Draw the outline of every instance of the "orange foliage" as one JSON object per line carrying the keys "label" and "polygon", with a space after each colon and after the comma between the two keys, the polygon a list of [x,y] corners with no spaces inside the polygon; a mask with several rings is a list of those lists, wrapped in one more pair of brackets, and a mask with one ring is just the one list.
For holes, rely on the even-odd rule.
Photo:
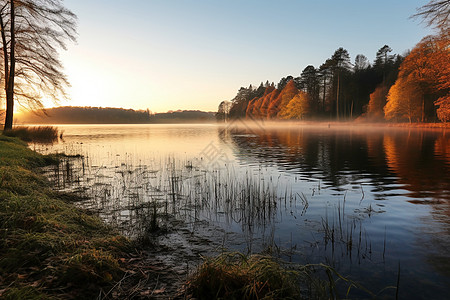
{"label": "orange foliage", "polygon": [[253,110],[255,106],[255,102],[257,98],[255,98],[251,100],[248,105],[246,109],[246,117],[254,116],[253,115]]}
{"label": "orange foliage", "polygon": [[[249,103],[246,110],[246,117],[249,118],[264,118],[266,117],[267,109],[268,104],[264,103],[271,99],[271,95],[278,92],[280,92],[273,87],[274,86],[270,86],[266,87],[265,91],[262,97],[252,99]],[[266,107],[264,110],[264,105],[266,105]]]}
{"label": "orange foliage", "polygon": [[295,85],[294,81],[290,81],[281,91],[276,89],[272,86],[268,86],[265,91],[262,97],[252,99],[249,103],[246,112],[246,117],[259,118],[276,118],[281,108],[286,106],[290,101],[298,92],[298,90]]}
{"label": "orange foliage", "polygon": [[416,85],[415,89],[423,94],[426,93],[438,94],[441,96],[433,103],[440,108],[436,111],[440,120],[445,121],[450,120],[450,38],[449,33],[445,32],[441,32],[438,36],[428,36],[421,40],[405,59],[400,67],[399,77],[407,78],[404,82],[410,85]]}
{"label": "orange foliage", "polygon": [[282,107],[287,105],[292,98],[298,93],[298,90],[295,85],[294,81],[290,80],[286,85],[280,93],[274,100],[269,103],[267,114],[267,118],[275,118],[277,117],[279,112]]}
{"label": "orange foliage", "polygon": [[397,121],[408,120],[409,122],[418,121],[421,115],[422,109],[421,103],[422,101],[422,94],[417,85],[410,81],[410,79],[403,77],[399,77],[389,91],[387,99],[387,103],[384,109],[386,120],[393,120]]}
{"label": "orange foliage", "polygon": [[370,94],[370,100],[368,105],[367,114],[370,119],[383,119],[384,117],[384,113],[383,109],[386,104],[386,101],[389,90],[385,85],[381,85],[376,88],[374,92]]}
{"label": "orange foliage", "polygon": [[265,117],[267,117],[267,114],[270,103],[279,95],[280,91],[272,86],[269,86],[266,90],[266,92],[263,97],[263,100],[261,106],[261,114]]}
{"label": "orange foliage", "polygon": [[448,96],[441,97],[437,100],[435,101],[435,105],[439,107],[437,110],[437,115],[439,119],[443,122],[445,122],[450,121],[450,95],[446,95]]}

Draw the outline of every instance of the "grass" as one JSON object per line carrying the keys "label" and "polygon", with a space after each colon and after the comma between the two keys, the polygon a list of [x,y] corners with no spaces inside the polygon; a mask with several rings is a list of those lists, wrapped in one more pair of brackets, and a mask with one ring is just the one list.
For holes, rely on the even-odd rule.
{"label": "grass", "polygon": [[12,129],[3,132],[4,135],[11,137],[17,137],[24,141],[29,142],[41,143],[45,144],[49,144],[57,141],[60,135],[57,127],[49,126],[38,126],[34,127],[28,126],[16,126]]}
{"label": "grass", "polygon": [[[63,298],[91,299],[97,297],[101,289],[106,289],[122,278],[124,270],[119,263],[124,254],[131,246],[130,242],[105,225],[99,218],[75,207],[63,199],[62,195],[51,190],[47,182],[35,168],[55,162],[55,158],[40,155],[27,148],[25,143],[15,138],[0,136],[0,299],[56,299]],[[66,199],[71,197],[66,195]]]}
{"label": "grass", "polygon": [[188,291],[195,299],[301,299],[300,286],[297,272],[285,269],[271,257],[259,255],[246,256],[242,254],[234,252],[235,253],[225,253],[214,258],[208,258],[200,267],[188,283]]}
{"label": "grass", "polygon": [[363,299],[375,299],[382,296],[385,291],[391,289],[397,290],[398,287],[388,286],[376,295],[358,283],[339,274],[333,267],[323,264],[316,264],[298,265],[279,262],[270,256],[256,254],[248,256],[237,252],[226,252],[218,256],[206,259],[191,276],[187,284],[186,292],[187,298],[200,299],[243,299],[247,300],[260,299],[349,299],[351,290],[356,290]]}

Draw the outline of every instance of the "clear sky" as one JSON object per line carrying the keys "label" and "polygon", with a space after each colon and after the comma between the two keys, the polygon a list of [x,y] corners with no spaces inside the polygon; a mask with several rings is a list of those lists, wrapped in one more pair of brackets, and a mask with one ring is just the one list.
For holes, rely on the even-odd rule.
{"label": "clear sky", "polygon": [[78,42],[60,55],[72,86],[69,91],[71,100],[60,105],[116,107],[139,109],[149,109],[154,112],[182,109],[193,109],[216,111],[221,100],[231,100],[241,86],[268,81],[277,83],[282,77],[289,75],[298,76],[308,64],[318,67],[340,47],[347,49],[353,61],[356,54],[365,54],[372,62],[377,50],[387,43],[399,55],[411,48],[431,31],[408,17],[429,0],[338,0],[297,1],[291,0],[126,0],[64,0],[65,6],[78,15]]}

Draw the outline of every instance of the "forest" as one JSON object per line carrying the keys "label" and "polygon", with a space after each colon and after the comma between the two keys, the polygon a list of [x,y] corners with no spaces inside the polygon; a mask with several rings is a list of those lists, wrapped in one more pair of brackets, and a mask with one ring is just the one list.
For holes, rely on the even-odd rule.
{"label": "forest", "polygon": [[195,110],[189,111],[180,110],[176,111],[171,111],[164,113],[153,113],[148,110],[138,110],[118,108],[85,107],[65,106],[46,109],[44,114],[40,111],[29,111],[17,116],[16,123],[39,124],[136,124],[159,123],[205,122],[209,122],[214,121],[214,114]]}
{"label": "forest", "polygon": [[332,120],[341,121],[364,120],[372,122],[386,121],[399,122],[446,122],[450,120],[450,33],[442,29],[438,34],[425,37],[410,51],[402,55],[393,53],[389,46],[385,45],[377,51],[375,60],[372,64],[365,55],[358,54],[352,64],[349,52],[341,47],[329,58],[318,67],[308,65],[298,77],[288,76],[284,77],[276,85],[267,81],[257,86],[241,87],[235,97],[230,101],[221,101],[216,115],[219,120],[240,118],[261,119]]}

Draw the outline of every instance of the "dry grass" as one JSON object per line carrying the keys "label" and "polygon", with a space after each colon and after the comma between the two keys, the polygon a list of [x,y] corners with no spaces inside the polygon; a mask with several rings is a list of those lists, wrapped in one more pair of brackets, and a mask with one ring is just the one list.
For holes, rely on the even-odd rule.
{"label": "dry grass", "polygon": [[24,126],[17,126],[10,130],[4,131],[3,134],[7,136],[13,137],[17,137],[24,141],[37,143],[48,144],[53,143],[57,141],[60,135],[57,127],[49,126],[38,126],[34,127]]}
{"label": "dry grass", "polygon": [[35,167],[42,166],[53,160],[29,150],[22,141],[0,135],[0,299],[50,299],[54,298],[65,299],[69,298],[94,299],[102,288],[107,288],[122,278],[124,270],[119,264],[123,254],[128,251],[130,244],[127,240],[102,223],[99,218],[77,208],[60,198],[58,193],[51,190],[43,177],[37,173]]}
{"label": "dry grass", "polygon": [[226,253],[214,258],[207,258],[188,283],[188,292],[192,294],[192,297],[199,299],[300,299],[300,286],[298,282],[298,275],[296,271],[291,271],[285,269],[271,257],[258,255],[246,256],[236,252],[232,253]]}

